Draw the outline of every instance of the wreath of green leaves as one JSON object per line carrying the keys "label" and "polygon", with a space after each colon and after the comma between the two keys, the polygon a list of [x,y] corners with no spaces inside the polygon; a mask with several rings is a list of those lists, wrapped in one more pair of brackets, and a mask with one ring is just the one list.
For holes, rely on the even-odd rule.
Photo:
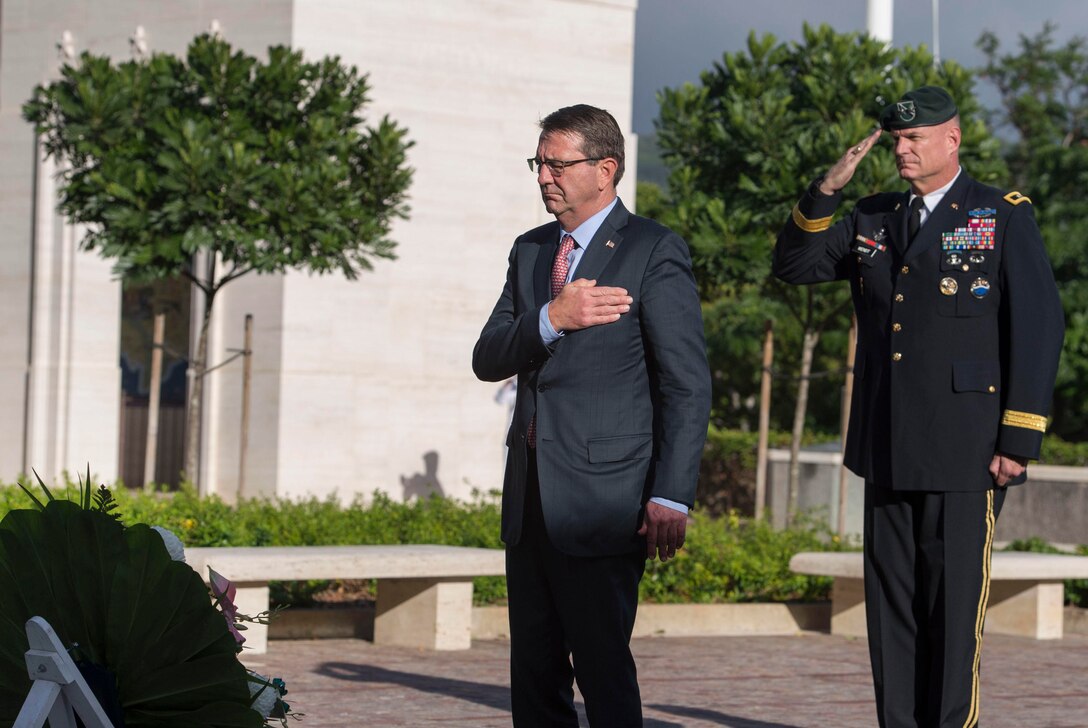
{"label": "wreath of green leaves", "polygon": [[24,624],[32,615],[46,618],[77,662],[87,663],[115,679],[115,694],[126,728],[149,726],[185,728],[261,728],[265,721],[250,706],[249,680],[223,616],[211,604],[207,587],[191,566],[170,559],[160,535],[144,524],[123,526],[109,491],[102,487],[92,493],[89,470],[85,486],[81,478],[78,503],[56,498],[38,478],[47,499],[44,504],[23,486],[38,508],[10,511],[0,522],[0,728],[11,727],[31,687],[24,659],[27,643]]}

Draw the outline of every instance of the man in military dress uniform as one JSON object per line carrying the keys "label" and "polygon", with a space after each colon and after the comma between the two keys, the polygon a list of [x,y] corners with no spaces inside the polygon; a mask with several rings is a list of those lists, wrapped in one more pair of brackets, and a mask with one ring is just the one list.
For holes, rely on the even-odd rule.
{"label": "man in military dress uniform", "polygon": [[[864,560],[867,625],[879,723],[884,728],[971,728],[979,720],[979,664],[994,527],[1008,485],[1024,482],[1027,461],[1038,457],[1063,340],[1064,318],[1052,272],[1028,197],[998,190],[971,179],[959,164],[960,127],[956,105],[944,89],[928,86],[911,91],[882,111],[880,128],[845,154],[801,197],[777,240],[772,268],[779,278],[796,285],[848,279],[858,319],[855,383],[845,457],[847,466],[865,480]],[[830,221],[858,164],[886,130],[892,137],[899,176],[911,185],[909,191],[878,194],[863,199],[835,225]]]}

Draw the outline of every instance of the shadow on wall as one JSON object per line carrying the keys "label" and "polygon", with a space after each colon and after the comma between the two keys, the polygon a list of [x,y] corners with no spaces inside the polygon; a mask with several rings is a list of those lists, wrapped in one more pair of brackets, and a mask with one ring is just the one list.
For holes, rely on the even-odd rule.
{"label": "shadow on wall", "polygon": [[418,472],[409,476],[400,476],[402,488],[402,499],[406,502],[413,498],[426,499],[434,495],[441,497],[446,496],[437,476],[439,455],[436,451],[427,451],[422,457],[424,465],[423,473]]}

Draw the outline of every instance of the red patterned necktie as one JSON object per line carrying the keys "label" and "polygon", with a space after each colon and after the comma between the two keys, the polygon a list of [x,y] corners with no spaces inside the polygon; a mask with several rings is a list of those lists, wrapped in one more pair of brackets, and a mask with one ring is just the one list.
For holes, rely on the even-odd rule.
{"label": "red patterned necktie", "polygon": [[[554,299],[562,289],[565,284],[570,268],[570,254],[575,244],[575,239],[568,234],[563,236],[553,264],[551,275],[551,298]],[[535,422],[536,418],[534,414],[527,431],[527,441],[530,448],[536,448],[536,431]]]}

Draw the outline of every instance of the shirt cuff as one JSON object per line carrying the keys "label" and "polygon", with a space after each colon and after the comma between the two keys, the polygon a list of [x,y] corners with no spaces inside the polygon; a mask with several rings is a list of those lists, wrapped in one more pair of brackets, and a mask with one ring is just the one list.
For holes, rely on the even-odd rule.
{"label": "shirt cuff", "polygon": [[562,332],[557,332],[550,322],[549,313],[550,301],[541,308],[539,316],[539,331],[542,341],[545,345],[549,345],[555,342],[562,336]]}
{"label": "shirt cuff", "polygon": [[649,499],[652,502],[686,514],[688,513],[688,508],[685,504],[658,497],[653,497]]}

